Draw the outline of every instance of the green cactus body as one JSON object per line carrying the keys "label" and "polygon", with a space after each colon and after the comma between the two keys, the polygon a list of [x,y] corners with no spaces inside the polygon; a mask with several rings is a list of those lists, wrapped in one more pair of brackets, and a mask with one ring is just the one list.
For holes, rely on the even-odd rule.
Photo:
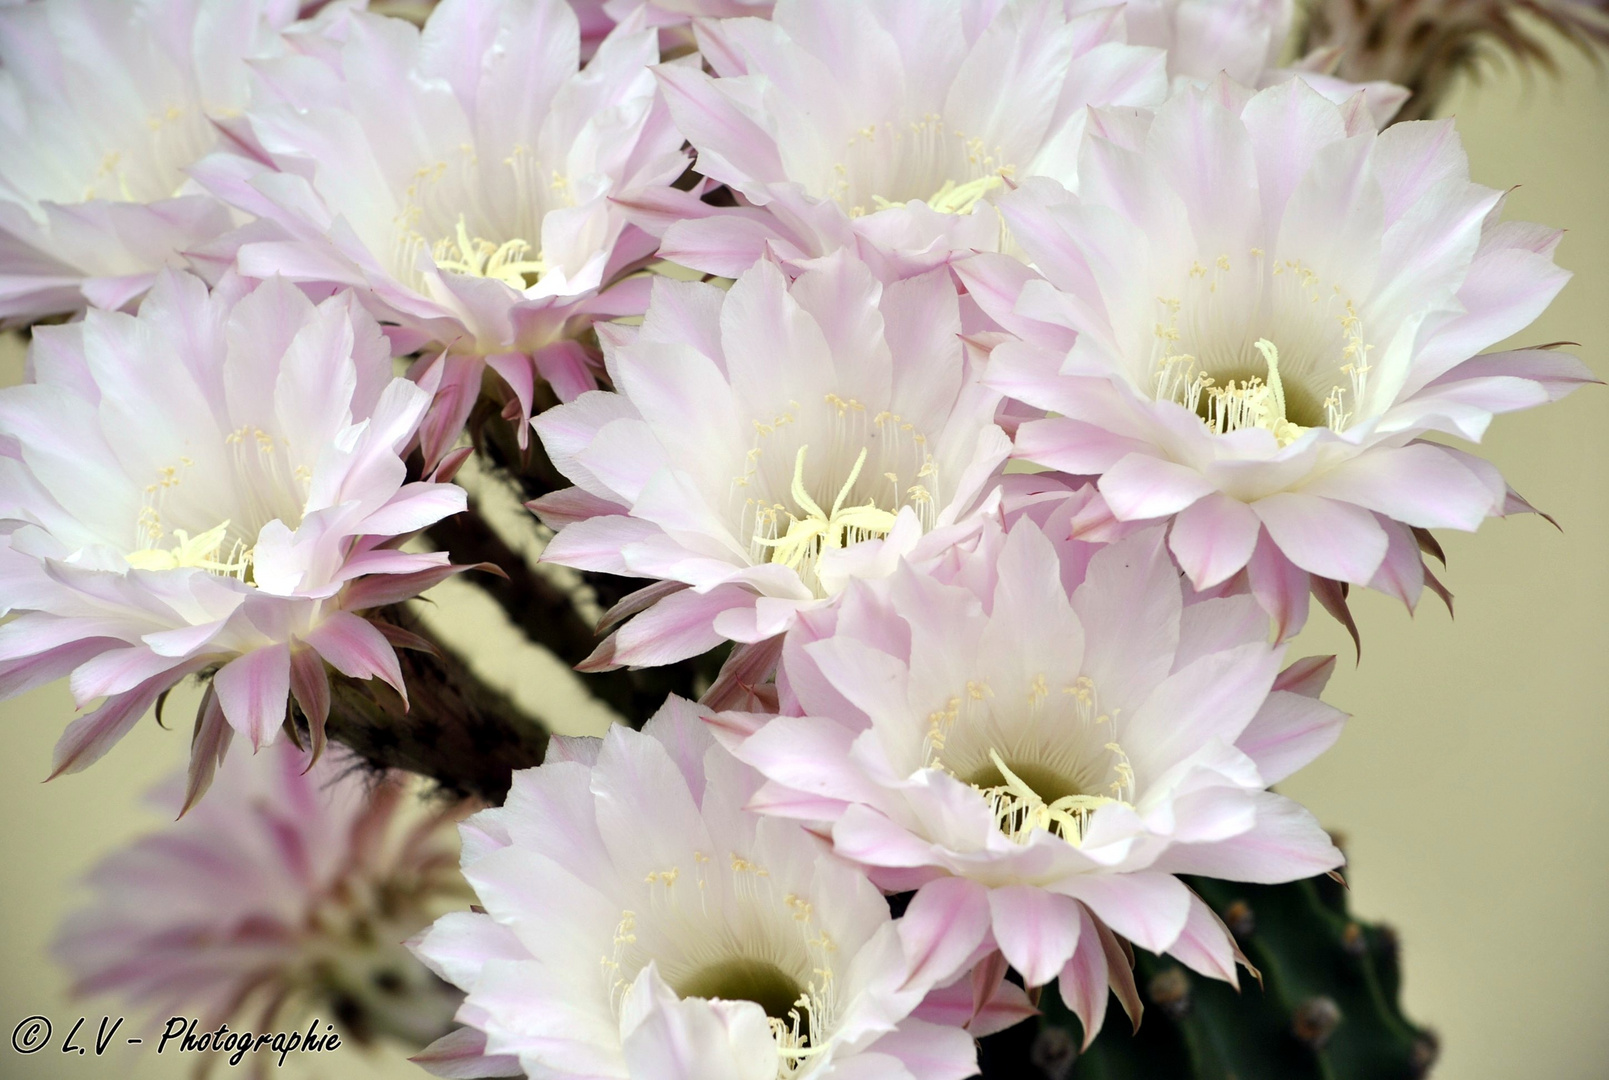
{"label": "green cactus body", "polygon": [[[1243,971],[1240,990],[1189,971],[1170,958],[1136,952],[1135,980],[1145,1004],[1143,1023],[1133,1036],[1115,1002],[1104,1031],[1082,1056],[1074,1051],[1083,1039],[1079,1021],[1064,1008],[1054,987],[1047,987],[1039,1004],[1044,1012],[1031,1047],[1020,1041],[1032,1064],[1015,1054],[991,1054],[985,1041],[986,1077],[1046,1077],[1050,1080],[1413,1080],[1427,1075],[1436,1055],[1436,1036],[1405,1018],[1398,1001],[1400,975],[1395,934],[1386,928],[1358,923],[1347,914],[1345,886],[1324,876],[1277,887],[1189,878],[1189,883],[1231,928],[1247,958],[1261,972],[1262,984]],[[1000,1058],[1017,1057],[1013,1066]]]}

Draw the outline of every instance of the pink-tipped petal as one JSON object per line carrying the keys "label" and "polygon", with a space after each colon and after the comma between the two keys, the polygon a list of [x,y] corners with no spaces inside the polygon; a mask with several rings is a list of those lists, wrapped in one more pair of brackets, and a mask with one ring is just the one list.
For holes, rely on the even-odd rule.
{"label": "pink-tipped petal", "polygon": [[255,750],[273,741],[285,719],[290,685],[290,647],[286,644],[276,644],[259,648],[232,661],[219,670],[212,683],[225,717],[236,731],[250,739]]}
{"label": "pink-tipped petal", "polygon": [[1071,959],[1078,944],[1081,924],[1079,902],[1033,886],[1015,885],[990,890],[989,899],[995,940],[1008,961],[1022,976],[1026,987],[1041,986],[1054,978]]}
{"label": "pink-tipped petal", "polygon": [[1132,873],[1119,875],[1078,875],[1065,880],[1057,888],[1085,904],[1094,915],[1114,931],[1143,948],[1160,953],[1172,945],[1185,925],[1189,910],[1189,891],[1170,873]]}
{"label": "pink-tipped petal", "polygon": [[1307,618],[1310,592],[1308,574],[1286,557],[1265,530],[1260,535],[1248,568],[1249,585],[1258,602],[1274,621],[1276,641],[1285,641],[1301,630]]}
{"label": "pink-tipped petal", "polygon": [[1236,965],[1237,948],[1222,922],[1200,897],[1192,893],[1189,918],[1178,939],[1168,953],[1193,970],[1209,977],[1228,982],[1238,989],[1238,973]]}
{"label": "pink-tipped petal", "polygon": [[1097,929],[1089,912],[1080,905],[1079,909],[1080,929],[1078,937],[1078,948],[1058,976],[1058,988],[1064,1003],[1080,1020],[1084,1032],[1081,1050],[1087,1050],[1103,1026],[1109,997],[1107,961]]}
{"label": "pink-tipped petal", "polygon": [[1316,758],[1337,740],[1348,717],[1341,710],[1302,694],[1275,690],[1236,741],[1235,745],[1255,762],[1263,779],[1271,784],[1281,781]]}
{"label": "pink-tipped petal", "polygon": [[406,700],[407,694],[398,660],[394,650],[385,637],[366,620],[346,612],[335,612],[326,617],[325,621],[304,637],[305,641],[341,673],[353,678],[366,679],[378,676]]}
{"label": "pink-tipped petal", "polygon": [[897,925],[910,969],[904,986],[926,990],[946,982],[960,972],[989,934],[991,919],[988,889],[962,878],[941,878],[921,887]]}
{"label": "pink-tipped petal", "polygon": [[1214,491],[1213,485],[1200,473],[1186,466],[1143,453],[1132,453],[1121,459],[1101,476],[1098,486],[1109,507],[1119,520],[1144,520],[1177,513]]}
{"label": "pink-tipped petal", "polygon": [[521,1070],[519,1058],[509,1055],[489,1055],[485,1052],[486,1036],[484,1032],[468,1027],[460,1027],[436,1040],[420,1052],[408,1059],[432,1075],[452,1080],[476,1080],[517,1075]]}
{"label": "pink-tipped petal", "polygon": [[1260,530],[1259,518],[1245,503],[1214,491],[1181,511],[1174,519],[1169,535],[1169,546],[1197,590],[1206,590],[1222,583],[1245,566],[1252,556]]}
{"label": "pink-tipped petal", "polygon": [[1374,575],[1385,555],[1389,541],[1370,512],[1356,505],[1318,497],[1280,493],[1251,504],[1276,546],[1296,566],[1319,577],[1364,584]]}
{"label": "pink-tipped petal", "polygon": [[1174,873],[1198,874],[1273,885],[1311,876],[1341,867],[1346,861],[1329,836],[1310,813],[1295,802],[1270,792],[1259,792],[1252,795],[1256,802],[1257,821],[1253,829],[1236,837],[1214,843],[1173,847],[1158,861],[1158,868]]}
{"label": "pink-tipped petal", "polygon": [[73,721],[55,745],[50,779],[65,773],[81,771],[105,754],[148,710],[167,686],[166,679],[157,679],[110,698],[97,709]]}

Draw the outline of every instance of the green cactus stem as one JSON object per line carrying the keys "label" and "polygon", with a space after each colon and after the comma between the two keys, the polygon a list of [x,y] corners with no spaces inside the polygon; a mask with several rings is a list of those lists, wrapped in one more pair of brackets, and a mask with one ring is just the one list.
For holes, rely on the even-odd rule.
{"label": "green cactus stem", "polygon": [[1190,971],[1172,959],[1137,951],[1134,976],[1146,1009],[1137,1035],[1118,1014],[1082,1056],[1080,1022],[1063,1006],[1054,987],[1047,987],[1040,1001],[1043,1017],[983,1042],[985,1080],[1298,1080],[1415,1080],[1428,1075],[1438,1053],[1435,1035],[1406,1018],[1399,1003],[1400,974],[1398,942],[1390,928],[1358,922],[1348,914],[1344,884],[1322,877],[1279,886],[1258,886],[1204,879],[1186,879],[1232,930],[1262,982],[1243,973],[1240,990]]}

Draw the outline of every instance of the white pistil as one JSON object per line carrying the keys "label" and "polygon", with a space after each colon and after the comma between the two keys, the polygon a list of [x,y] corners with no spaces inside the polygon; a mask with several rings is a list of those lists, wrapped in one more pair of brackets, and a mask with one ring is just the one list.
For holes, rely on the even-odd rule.
{"label": "white pistil", "polygon": [[455,236],[438,241],[433,248],[433,258],[441,270],[468,276],[496,279],[521,292],[527,287],[526,275],[540,276],[546,270],[542,258],[525,259],[532,248],[528,241],[516,238],[495,245],[492,241],[469,235],[464,214],[459,214]]}
{"label": "white pistil", "polygon": [[[958,184],[953,179],[945,181],[935,193],[924,200],[931,209],[943,213],[959,215],[970,213],[988,193],[1003,186],[1004,182],[1000,174],[993,174]],[[878,211],[905,204],[874,195],[873,200]]]}
{"label": "white pistil", "polygon": [[[826,1052],[838,1021],[839,1006],[832,957],[839,947],[816,921],[814,906],[806,897],[780,891],[767,868],[734,852],[729,857],[729,876],[725,882],[709,880],[721,863],[702,852],[694,852],[693,874],[687,875],[677,865],[646,874],[648,908],[622,910],[608,953],[600,957],[601,972],[617,1015],[634,980],[651,959],[657,961],[663,976],[681,996],[697,996],[680,989],[703,972],[733,962],[760,961],[801,988],[784,1017],[767,1017],[776,1048],[778,1080],[794,1078],[810,1059]],[[659,949],[668,943],[679,955],[664,955]]]}
{"label": "white pistil", "polygon": [[[1155,326],[1154,396],[1158,400],[1170,400],[1198,414],[1209,429],[1219,435],[1250,428],[1269,430],[1281,447],[1289,445],[1315,422],[1339,432],[1351,424],[1367,389],[1368,351],[1357,310],[1338,285],[1327,291],[1318,275],[1299,261],[1266,262],[1261,249],[1252,249],[1250,262],[1235,262],[1223,254],[1210,265],[1191,264],[1185,297],[1157,297],[1164,316]],[[1289,351],[1283,359],[1271,337],[1259,337],[1250,344],[1266,366],[1266,375],[1218,383],[1226,372],[1244,374],[1247,366],[1246,328],[1238,304],[1258,303],[1254,322],[1270,326]],[[1323,327],[1332,318],[1339,325],[1339,340]],[[1270,295],[1258,302],[1247,298],[1268,289]],[[1293,407],[1303,423],[1291,418]],[[1287,400],[1287,386],[1296,396]]]}
{"label": "white pistil", "polygon": [[790,524],[781,538],[756,537],[753,542],[761,548],[771,548],[771,560],[803,574],[815,566],[823,551],[843,549],[866,539],[884,537],[893,529],[897,515],[879,508],[872,499],[864,505],[847,507],[843,504],[859,477],[869,452],[862,448],[848,477],[840,489],[829,511],[824,511],[804,487],[804,465],[809,445],[801,445],[797,453],[791,491],[794,502],[804,513],[802,517],[789,510]]}
{"label": "white pistil", "polygon": [[171,549],[145,548],[128,553],[125,557],[131,568],[142,570],[167,570],[187,567],[196,568],[245,581],[252,566],[252,552],[239,540],[234,541],[226,558],[219,558],[231,523],[227,520],[192,538],[183,528],[171,530],[179,543]]}
{"label": "white pistil", "polygon": [[[292,466],[288,443],[266,431],[247,424],[225,436],[224,443],[228,464],[234,474],[231,488],[235,497],[230,507],[212,507],[213,512],[229,509],[231,516],[192,535],[188,529],[171,526],[167,504],[173,489],[179,488],[196,461],[183,455],[178,464],[157,469],[158,479],[145,487],[135,526],[135,548],[124,555],[131,569],[148,570],[198,568],[252,585],[254,539],[267,522],[278,519],[293,529],[300,525],[307,492],[312,480],[311,470],[305,465]],[[199,515],[193,508],[185,516],[193,523]]]}
{"label": "white pistil", "polygon": [[1132,770],[1120,745],[1112,741],[1104,746],[1118,758],[1116,769],[1119,778],[1113,783],[1114,796],[1076,794],[1065,796],[1048,803],[1009,768],[996,750],[989,749],[990,759],[1006,782],[1002,785],[980,788],[1001,831],[1014,842],[1025,845],[1035,831],[1043,830],[1056,833],[1075,847],[1081,845],[1091,814],[1102,805],[1127,804],[1120,796],[1132,782]]}

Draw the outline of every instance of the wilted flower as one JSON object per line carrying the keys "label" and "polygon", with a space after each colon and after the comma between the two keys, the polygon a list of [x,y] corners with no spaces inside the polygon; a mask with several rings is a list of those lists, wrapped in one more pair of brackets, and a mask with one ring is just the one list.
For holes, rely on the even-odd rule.
{"label": "wilted flower", "polygon": [[190,275],[165,271],[136,316],[91,310],[81,323],[34,329],[31,384],[0,390],[0,613],[23,612],[0,628],[0,693],[10,695],[68,673],[80,706],[105,695],[106,703],[73,723],[56,747],[55,773],[81,770],[108,750],[166,690],[188,674],[216,668],[193,755],[198,784],[203,787],[232,727],[260,746],[277,738],[292,688],[321,744],[328,696],[322,657],[348,676],[383,678],[404,692],[395,655],[382,632],[352,612],[411,596],[453,572],[443,555],[403,553],[391,542],[465,507],[462,488],[426,481],[407,483],[403,459],[430,398],[412,382],[392,376],[389,348],[376,323],[344,293],[315,306],[297,288],[277,279],[255,286],[231,275],[212,292]]}
{"label": "wilted flower", "polygon": [[619,393],[594,392],[541,414],[533,421],[555,466],[578,485],[531,504],[558,531],[543,559],[574,567],[659,580],[630,607],[641,611],[600,647],[593,664],[657,665],[704,652],[726,639],[754,644],[786,631],[801,610],[824,605],[853,577],[882,575],[921,545],[941,545],[977,516],[1010,447],[992,418],[998,395],[979,387],[963,354],[955,288],[946,270],[884,286],[842,251],[790,283],[770,261],[755,266],[726,293],[711,285],[659,281],[640,333],[612,327],[604,336],[608,372]]}
{"label": "wilted flower", "polygon": [[1412,90],[1406,118],[1423,119],[1432,116],[1460,76],[1503,53],[1520,65],[1532,65],[1557,74],[1554,52],[1565,41],[1588,52],[1609,47],[1609,5],[1603,0],[1530,0],[1524,3],[1506,3],[1489,0],[1426,0],[1408,5],[1392,0],[1326,0],[1312,4],[1304,30],[1305,46],[1318,54],[1332,57],[1341,76],[1354,79],[1388,78]]}
{"label": "wilted flower", "polygon": [[507,1075],[517,1063],[529,1076],[648,1080],[742,1080],[842,1076],[959,1080],[976,1072],[975,1050],[967,1033],[908,1018],[949,959],[950,943],[924,909],[896,924],[880,891],[798,825],[748,813],[742,807],[759,779],[714,744],[694,705],[673,698],[640,733],[615,725],[603,739],[556,740],[546,765],[517,773],[506,805],[471,818],[464,826],[464,871],[486,912],[447,915],[420,938],[415,951],[442,976],[468,991],[458,1018],[485,1038],[457,1036],[422,1057],[425,1062],[447,1062],[468,1045],[492,1057],[484,1069],[466,1070],[461,1059],[454,1075]]}
{"label": "wilted flower", "polygon": [[1071,181],[1087,105],[1155,104],[1166,90],[1162,53],[1123,44],[1120,6],[1068,19],[1061,0],[1032,0],[966,11],[966,5],[886,2],[817,3],[781,1],[772,20],[742,19],[697,24],[701,52],[719,77],[712,79],[693,66],[664,67],[658,70],[675,120],[698,152],[698,170],[742,196],[746,206],[723,210],[676,193],[652,192],[632,203],[645,224],[664,233],[663,256],[702,270],[734,277],[767,250],[792,263],[848,247],[883,273],[901,276],[930,269],[959,251],[998,249],[1002,230],[990,200],[1009,183],[1040,174]]}
{"label": "wilted flower", "polygon": [[245,156],[215,155],[196,167],[195,176],[222,198],[278,227],[279,235],[255,229],[237,253],[241,273],[354,288],[379,318],[404,326],[402,352],[427,345],[446,350],[435,362],[440,389],[421,442],[431,464],[450,446],[479,394],[482,373],[488,364],[506,382],[516,400],[522,440],[537,375],[567,399],[593,384],[588,361],[571,332],[598,314],[640,313],[645,291],[605,290],[653,254],[653,241],[627,222],[610,200],[626,191],[671,183],[688,164],[648,69],[658,58],[654,32],[621,27],[580,72],[578,23],[564,0],[447,0],[433,11],[422,32],[407,21],[357,12],[347,15],[323,77],[290,67],[248,112],[251,133],[271,166]]}
{"label": "wilted flower", "polygon": [[[219,792],[186,817],[105,857],[87,877],[95,900],[63,921],[53,952],[72,974],[75,995],[115,995],[153,1019],[194,1015],[202,1031],[226,1021],[237,1028],[270,1032],[312,1014],[339,1021],[345,1033],[364,1041],[383,1034],[422,1045],[445,1032],[462,997],[410,956],[402,942],[468,892],[457,870],[451,812],[409,812],[407,788],[400,778],[373,782],[330,755],[314,766],[308,754],[285,742],[257,757],[237,755],[221,767]],[[154,799],[172,813],[183,798],[180,777]]]}
{"label": "wilted flower", "polygon": [[[1340,103],[1362,90],[1377,127],[1386,125],[1408,97],[1408,90],[1384,80],[1355,85],[1328,73],[1338,59],[1335,50],[1321,50],[1302,58],[1293,68],[1280,66],[1292,25],[1295,0],[1130,0],[1123,6],[1129,42],[1167,49],[1168,73],[1176,88],[1206,84],[1222,75],[1246,86],[1266,88],[1298,76],[1330,100]],[[1081,0],[1081,7],[1103,7],[1103,0]]]}
{"label": "wilted flower", "polygon": [[[1169,77],[1209,81],[1223,74],[1245,85],[1256,85],[1265,73],[1278,66],[1293,23],[1294,0],[1131,0],[1123,6],[1129,41],[1167,49]],[[1092,7],[1095,0],[1085,0]]]}
{"label": "wilted flower", "polygon": [[768,17],[776,0],[571,0],[582,27],[583,49],[593,48],[616,25],[638,19],[642,24],[659,28],[662,48],[668,44],[690,48],[692,44],[691,21],[698,18],[723,18],[745,16]]}
{"label": "wilted flower", "polygon": [[1215,978],[1235,980],[1236,947],[1209,908],[1173,875],[1185,873],[1265,883],[1291,881],[1334,868],[1343,858],[1305,809],[1265,789],[1320,753],[1339,734],[1342,713],[1289,689],[1313,664],[1280,676],[1281,648],[1267,644],[1268,617],[1246,595],[1184,604],[1178,574],[1155,527],[1095,552],[1070,551],[1065,562],[1038,526],[1024,519],[973,574],[982,591],[949,585],[909,569],[851,593],[827,621],[790,636],[781,672],[802,716],[719,715],[713,720],[739,756],[770,780],[750,804],[768,813],[830,823],[834,849],[867,869],[887,889],[919,887],[950,911],[957,955],[989,937],[1030,987],[1059,977],[1061,993],[1093,1039],[1105,1012],[1108,981],[1135,1004],[1112,932]]}
{"label": "wilted flower", "polygon": [[296,4],[277,0],[54,0],[0,5],[0,137],[7,150],[0,160],[0,321],[24,321],[95,306],[118,309],[141,297],[164,266],[184,266],[183,251],[225,233],[233,224],[225,207],[188,180],[185,168],[218,145],[214,122],[242,107],[248,94],[245,58],[266,49],[296,13]]}
{"label": "wilted flower", "polygon": [[[1171,518],[1170,547],[1198,590],[1212,588],[1240,574],[1288,635],[1303,624],[1311,579],[1369,585],[1415,603],[1425,580],[1415,529],[1475,529],[1485,517],[1526,508],[1486,461],[1419,437],[1433,431],[1478,440],[1493,415],[1555,400],[1593,377],[1574,357],[1540,349],[1474,355],[1532,322],[1569,278],[1551,259],[1559,232],[1499,219],[1502,194],[1469,182],[1467,159],[1449,122],[1398,124],[1377,135],[1356,108],[1335,106],[1296,80],[1256,94],[1222,80],[1207,91],[1187,91],[1150,116],[1101,114],[1083,151],[1077,196],[1045,181],[1033,181],[1006,199],[1006,217],[1048,284],[1008,260],[979,258],[959,271],[980,305],[1028,340],[994,349],[986,378],[1013,398],[1059,415],[1020,426],[1015,453],[1072,475],[1100,475],[1099,490],[1118,521]],[[1339,587],[1321,584],[1333,607]]]}

